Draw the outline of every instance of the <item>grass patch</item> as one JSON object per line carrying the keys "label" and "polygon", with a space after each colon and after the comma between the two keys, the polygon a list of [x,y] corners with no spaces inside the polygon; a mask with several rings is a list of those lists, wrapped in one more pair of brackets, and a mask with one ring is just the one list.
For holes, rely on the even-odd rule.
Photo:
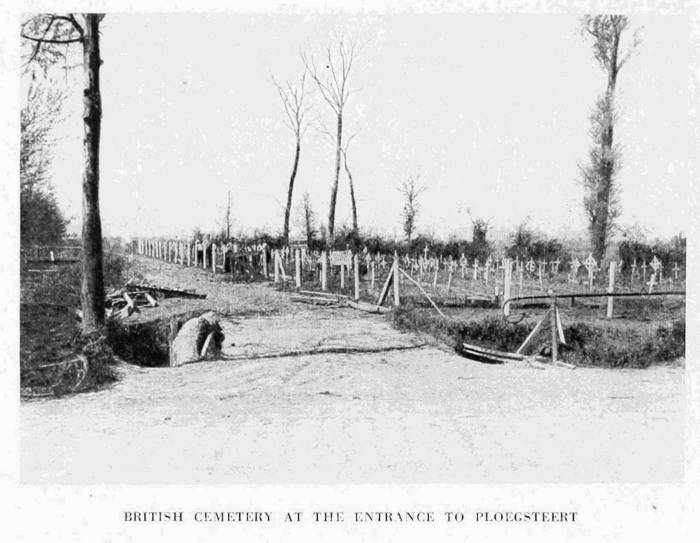
{"label": "grass patch", "polygon": [[[22,397],[57,396],[95,389],[113,382],[118,378],[114,369],[115,360],[107,329],[87,335],[82,334],[74,311],[79,307],[81,274],[79,263],[47,266],[31,263],[21,270],[20,339],[20,387]],[[110,287],[123,284],[130,267],[127,258],[117,252],[106,252],[104,259],[105,286]]]}
{"label": "grass patch", "polygon": [[[629,324],[616,326],[604,321],[589,323],[577,322],[563,327],[568,346],[561,345],[559,351],[561,360],[581,366],[616,368],[644,368],[656,364],[668,362],[685,356],[685,320],[682,316],[670,322]],[[536,324],[531,321],[514,324],[507,322],[502,316],[490,315],[465,319],[446,319],[427,309],[406,307],[400,307],[391,312],[393,324],[400,329],[426,333],[457,350],[462,343],[466,342],[487,348],[513,352],[519,347]],[[526,354],[550,355],[550,331],[547,327],[537,333]]]}

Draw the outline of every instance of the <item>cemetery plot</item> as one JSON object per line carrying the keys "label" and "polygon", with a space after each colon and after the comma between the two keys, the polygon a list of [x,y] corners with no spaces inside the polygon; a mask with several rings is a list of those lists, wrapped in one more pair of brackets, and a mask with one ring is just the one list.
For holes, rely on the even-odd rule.
{"label": "cemetery plot", "polygon": [[[433,255],[427,247],[419,255],[370,253],[366,248],[353,254],[352,250],[323,252],[308,250],[304,247],[274,249],[262,244],[252,247],[240,247],[234,244],[153,240],[138,240],[136,246],[139,253],[182,265],[209,270],[214,274],[229,273],[234,280],[245,277],[267,280],[293,288],[315,292],[316,299],[311,295],[297,297],[295,301],[323,303],[318,293],[336,293],[353,300],[382,305],[389,299],[417,303],[430,302],[442,307],[479,305],[499,307],[509,298],[544,295],[550,292],[561,297],[573,294],[599,292],[654,292],[685,290],[685,271],[677,262],[668,265],[670,272],[665,274],[663,264],[655,255],[647,265],[646,260],[626,262],[599,262],[591,255],[572,255],[568,262],[541,260],[532,257],[509,259],[502,255],[488,255],[483,259]],[[237,273],[238,262],[245,263],[245,274]],[[394,275],[398,276],[398,294],[395,284],[389,292]],[[599,299],[586,299],[582,304],[600,303]],[[401,271],[393,274],[395,263]]]}

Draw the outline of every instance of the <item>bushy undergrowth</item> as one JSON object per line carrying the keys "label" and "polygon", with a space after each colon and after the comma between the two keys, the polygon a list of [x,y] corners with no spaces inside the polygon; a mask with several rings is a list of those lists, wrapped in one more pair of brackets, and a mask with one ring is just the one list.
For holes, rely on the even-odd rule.
{"label": "bushy undergrowth", "polygon": [[[612,327],[603,322],[599,324],[576,323],[563,327],[567,345],[560,346],[559,355],[562,360],[578,365],[615,368],[643,368],[654,364],[672,361],[685,355],[685,318],[680,318],[668,324],[660,324],[651,335],[647,327],[639,326]],[[398,308],[392,312],[391,317],[395,325],[401,329],[428,333],[455,349],[464,341],[484,347],[510,352],[514,352],[522,343],[533,328],[535,323],[510,324],[503,317],[491,315],[480,319],[459,320],[443,318],[431,310],[412,308]],[[549,355],[549,328],[539,332],[527,352]]]}
{"label": "bushy undergrowth", "polygon": [[[21,271],[20,342],[20,385],[24,397],[51,395],[55,396],[93,389],[115,380],[114,355],[105,330],[85,336],[81,332],[73,311],[79,307],[81,275],[80,263],[47,268],[54,271],[30,272],[26,268]],[[106,250],[104,258],[105,287],[109,289],[123,285],[129,270],[128,260],[123,254],[114,250]]]}

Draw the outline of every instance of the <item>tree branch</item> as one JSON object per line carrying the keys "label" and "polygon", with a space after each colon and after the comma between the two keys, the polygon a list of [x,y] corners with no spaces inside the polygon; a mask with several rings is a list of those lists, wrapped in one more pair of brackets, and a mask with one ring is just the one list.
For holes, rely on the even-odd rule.
{"label": "tree branch", "polygon": [[40,38],[29,36],[25,34],[21,34],[21,37],[25,39],[39,43],[58,44],[68,44],[73,43],[82,42],[82,38],[76,38],[63,40],[44,38]]}

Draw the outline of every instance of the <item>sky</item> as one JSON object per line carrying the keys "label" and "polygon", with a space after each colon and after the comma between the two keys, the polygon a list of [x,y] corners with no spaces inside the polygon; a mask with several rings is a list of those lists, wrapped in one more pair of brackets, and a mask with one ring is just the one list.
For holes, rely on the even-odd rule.
{"label": "sky", "polygon": [[[469,234],[472,216],[486,219],[496,228],[512,228],[523,221],[557,236],[574,235],[586,229],[577,164],[585,159],[591,144],[588,116],[606,81],[574,16],[522,14],[390,14],[386,15],[182,14],[110,14],[104,19],[102,37],[103,126],[101,156],[101,205],[105,235],[186,235],[196,228],[217,232],[222,226],[228,191],[231,195],[234,232],[251,232],[257,228],[280,232],[295,140],[283,123],[283,108],[270,78],[291,79],[301,75],[300,46],[315,51],[339,34],[357,37],[361,47],[350,81],[354,90],[346,110],[345,126],[348,134],[356,133],[348,155],[357,197],[361,230],[402,238],[400,182],[417,173],[426,188],[417,222],[418,231],[443,237]],[[617,141],[623,146],[623,165],[619,175],[623,225],[642,223],[652,237],[667,237],[687,229],[690,179],[689,72],[688,22],[682,15],[632,16],[632,29],[641,27],[642,42],[619,76]],[[58,135],[53,181],[58,201],[72,219],[71,229],[79,230],[82,157],[81,82],[78,70],[67,81],[66,120],[55,128]],[[320,131],[311,127],[303,141],[292,214],[293,233],[300,234],[300,200],[307,190],[319,219],[326,221],[335,158],[333,145]],[[348,181],[341,170],[335,227],[351,222]],[[333,113],[317,93],[311,96],[315,121],[332,125]]]}

